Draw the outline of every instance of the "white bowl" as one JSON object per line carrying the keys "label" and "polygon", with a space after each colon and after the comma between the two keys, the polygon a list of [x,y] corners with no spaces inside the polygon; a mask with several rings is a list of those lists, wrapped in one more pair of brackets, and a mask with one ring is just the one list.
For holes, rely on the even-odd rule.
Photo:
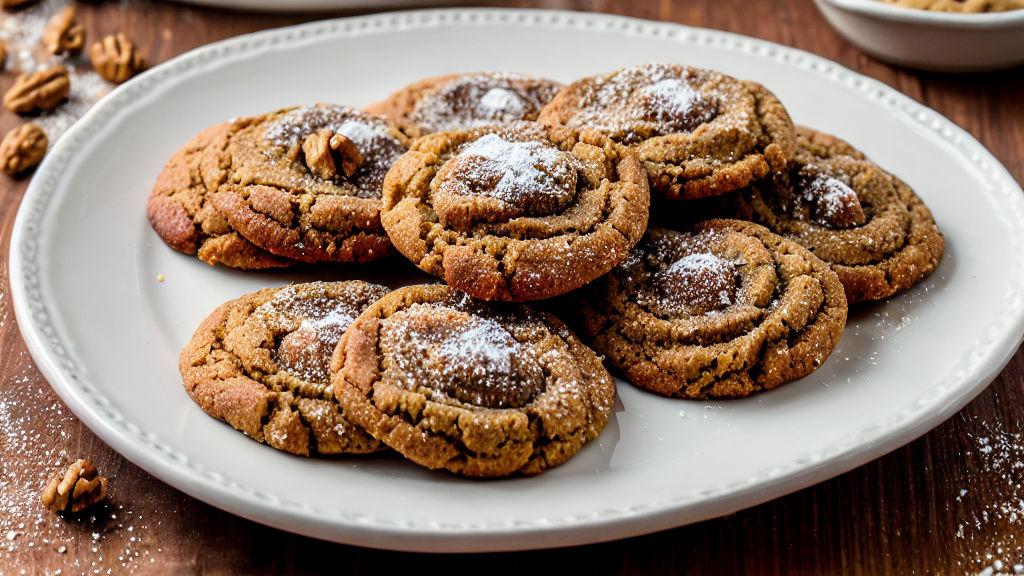
{"label": "white bowl", "polygon": [[989,70],[1010,67],[1024,62],[1024,10],[995,13],[972,14],[938,12],[900,7],[875,0],[814,0],[827,20],[841,35],[867,53],[881,60],[916,68],[954,72]]}

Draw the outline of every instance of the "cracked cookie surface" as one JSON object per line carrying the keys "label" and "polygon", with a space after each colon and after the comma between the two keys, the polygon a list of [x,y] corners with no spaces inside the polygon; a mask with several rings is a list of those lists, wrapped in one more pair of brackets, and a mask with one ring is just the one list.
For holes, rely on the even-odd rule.
{"label": "cracked cookie surface", "polygon": [[368,308],[350,327],[335,350],[331,368],[334,393],[349,418],[393,449],[422,466],[477,477],[536,474],[565,461],[599,435],[609,419],[615,395],[614,383],[598,357],[555,317],[520,305],[480,302],[444,285],[419,285],[396,290]]}
{"label": "cracked cookie surface", "polygon": [[739,80],[716,71],[669,64],[646,64],[621,69],[613,73],[580,79],[564,88],[541,112],[538,122],[546,125],[593,129],[635,149],[649,176],[652,193],[671,199],[692,199],[722,194],[742,187],[757,179],[783,169],[795,150],[794,128],[787,111],[776,97],[759,83]]}
{"label": "cracked cookie surface", "polygon": [[602,275],[623,260],[646,228],[650,200],[645,172],[633,152],[594,132],[544,128],[529,121],[513,124],[434,134],[417,139],[388,173],[384,186],[382,221],[396,249],[426,272],[442,277],[449,285],[482,300],[528,301],[548,298],[580,287]]}
{"label": "cracked cookie surface", "polygon": [[831,266],[843,283],[849,303],[880,300],[908,289],[932,273],[940,263],[944,249],[944,239],[926,205],[905,182],[881,169],[848,143],[828,134],[802,127],[798,129],[799,149],[786,173],[758,183],[734,195],[723,197],[713,210],[718,215],[752,220],[804,246]]}
{"label": "cracked cookie surface", "polygon": [[801,246],[750,222],[723,219],[700,222],[682,231],[651,228],[626,261],[610,274],[580,293],[579,323],[592,346],[634,385],[665,396],[691,398],[742,397],[803,377],[822,366],[838,342],[846,322],[847,306],[841,282],[827,265]]}
{"label": "cracked cookie surface", "polygon": [[424,79],[404,87],[387,98],[366,108],[366,112],[388,118],[409,135],[416,137],[435,132],[472,129],[486,125],[536,119],[540,111],[562,87],[560,83],[540,77],[509,73],[491,72],[478,72],[446,75]]}
{"label": "cracked cookie surface", "polygon": [[334,399],[330,383],[329,366],[334,347],[352,321],[370,305],[389,291],[384,287],[360,281],[298,283],[282,288],[269,288],[245,295],[220,306],[204,320],[180,355],[179,366],[187,394],[209,415],[224,421],[254,439],[286,452],[302,455],[312,454],[367,453],[380,449],[381,445],[361,428],[352,424]]}
{"label": "cracked cookie surface", "polygon": [[[304,262],[362,262],[378,259],[390,253],[390,243],[380,224],[380,195],[384,176],[392,164],[405,150],[406,137],[384,120],[345,106],[319,104],[284,111],[263,119],[231,140],[227,150],[233,166],[233,178],[212,195],[213,204],[237,231],[254,244],[274,254]],[[315,147],[318,136],[324,140]]]}
{"label": "cracked cookie surface", "polygon": [[173,155],[157,178],[148,201],[147,215],[153,229],[166,244],[177,251],[196,255],[203,261],[213,265],[218,263],[238,269],[262,269],[286,267],[292,262],[261,249],[239,235],[213,205],[210,199],[213,192],[230,178],[230,167],[224,160],[225,150],[232,136],[246,125],[246,121],[237,121],[213,126],[203,131]]}
{"label": "cracked cookie surface", "polygon": [[204,261],[242,268],[280,267],[292,262],[362,262],[387,256],[391,246],[379,222],[380,188],[388,167],[405,149],[406,137],[385,121],[347,107],[325,104],[287,109],[260,116],[239,119],[210,128],[175,155],[158,178],[150,197],[147,214],[154,229],[171,247],[187,253],[196,253]]}

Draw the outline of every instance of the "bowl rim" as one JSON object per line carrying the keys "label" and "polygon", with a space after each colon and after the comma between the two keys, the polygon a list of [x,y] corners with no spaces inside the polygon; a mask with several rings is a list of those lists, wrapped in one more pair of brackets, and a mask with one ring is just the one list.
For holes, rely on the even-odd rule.
{"label": "bowl rim", "polygon": [[972,13],[939,12],[905,7],[886,3],[879,0],[816,0],[820,3],[825,3],[846,11],[893,21],[916,24],[931,25],[938,27],[973,28],[985,29],[1024,26],[1024,9],[1013,10],[1004,12]]}

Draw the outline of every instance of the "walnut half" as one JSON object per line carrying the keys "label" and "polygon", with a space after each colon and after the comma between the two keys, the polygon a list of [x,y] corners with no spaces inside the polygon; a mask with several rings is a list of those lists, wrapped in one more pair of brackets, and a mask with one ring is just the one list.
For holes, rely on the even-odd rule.
{"label": "walnut half", "polygon": [[42,39],[45,47],[51,54],[71,53],[78,52],[83,48],[85,39],[85,31],[82,25],[77,22],[77,12],[74,6],[69,5],[57,12],[50,20],[43,32]]}
{"label": "walnut half", "polygon": [[20,75],[4,97],[4,105],[11,111],[22,114],[38,111],[50,111],[67,98],[70,92],[70,79],[67,69],[60,65],[55,65],[47,69],[32,73]]}
{"label": "walnut half", "polygon": [[15,128],[6,134],[0,144],[0,170],[9,175],[16,175],[39,164],[46,153],[48,148],[48,138],[42,129],[34,123],[27,123]]}
{"label": "walnut half", "polygon": [[106,498],[108,489],[108,479],[99,475],[94,465],[88,460],[79,459],[70,465],[64,473],[53,476],[41,495],[41,500],[44,506],[56,513],[78,513],[100,502]]}
{"label": "walnut half", "polygon": [[135,45],[122,34],[109,35],[92,45],[89,50],[89,57],[93,67],[99,75],[109,82],[122,83],[144,69],[145,61]]}
{"label": "walnut half", "polygon": [[356,172],[363,159],[355,143],[343,135],[333,133],[329,130],[322,130],[306,137],[302,144],[302,150],[306,164],[312,173],[324,179],[335,179],[339,177],[338,168],[339,163],[344,176],[350,177]]}

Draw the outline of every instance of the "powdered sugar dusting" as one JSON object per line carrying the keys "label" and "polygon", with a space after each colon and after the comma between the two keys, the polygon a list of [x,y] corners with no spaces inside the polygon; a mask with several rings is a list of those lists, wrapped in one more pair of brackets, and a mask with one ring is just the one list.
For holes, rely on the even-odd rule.
{"label": "powdered sugar dusting", "polygon": [[494,408],[523,406],[544,388],[544,373],[534,356],[531,348],[520,343],[498,319],[437,304],[417,303],[385,319],[382,324],[382,347],[386,352],[385,366],[390,366],[404,386],[428,393],[432,400],[443,403],[449,398],[473,405]]}
{"label": "powdered sugar dusting", "polygon": [[280,289],[271,300],[260,306],[253,314],[263,316],[269,324],[273,325],[285,318],[298,319],[298,327],[282,338],[277,350],[277,360],[286,371],[307,382],[320,384],[327,383],[330,356],[341,337],[362,310],[362,295],[353,294],[351,298],[334,296],[323,282],[303,285],[293,285]]}
{"label": "powdered sugar dusting", "polygon": [[463,169],[456,181],[463,195],[482,194],[514,204],[521,203],[529,197],[552,196],[557,198],[570,197],[575,193],[575,166],[570,156],[554,147],[535,141],[510,141],[497,134],[488,134],[465,145],[458,154],[458,158],[471,158],[479,161],[463,163]]}
{"label": "powdered sugar dusting", "polygon": [[[836,175],[817,168],[805,167],[797,177],[801,200],[810,207],[810,217],[817,223],[834,228],[845,228],[863,223],[865,218],[857,193],[845,182]],[[798,215],[801,211],[795,211]]]}
{"label": "powdered sugar dusting", "polygon": [[512,356],[520,352],[519,343],[499,324],[492,319],[473,316],[463,329],[450,332],[440,343],[439,354],[449,364],[463,363],[470,367],[472,378],[489,380],[493,383],[512,377]]}
{"label": "powdered sugar dusting", "polygon": [[535,118],[540,109],[551,99],[560,87],[557,83],[508,73],[479,73],[462,75],[420,99],[410,114],[410,120],[428,132],[476,128],[485,125],[506,123]]}
{"label": "powdered sugar dusting", "polygon": [[[708,107],[704,97],[688,83],[676,78],[665,78],[641,89],[647,105],[648,115],[664,125],[663,130],[688,130],[714,117],[714,110]],[[695,115],[692,122],[685,120]]]}
{"label": "powdered sugar dusting", "polygon": [[[0,393],[0,451],[6,456],[0,469],[0,574],[6,574],[6,567],[22,569],[11,574],[28,573],[27,567],[46,566],[54,570],[53,574],[119,574],[134,573],[154,565],[161,548],[151,540],[149,519],[145,519],[126,503],[119,503],[117,483],[118,459],[104,456],[110,452],[105,449],[98,455],[79,452],[95,442],[73,433],[75,419],[47,387],[23,351],[8,360],[15,373],[6,373]],[[111,500],[96,507],[83,516],[59,516],[44,508],[40,501],[40,493],[50,476],[60,471],[80,456],[91,459],[111,482]],[[167,514],[177,513],[173,500],[163,503]]]}
{"label": "powdered sugar dusting", "polygon": [[405,147],[395,136],[386,121],[349,107],[321,103],[311,106],[301,107],[290,111],[270,124],[264,132],[264,137],[275,145],[290,149],[301,144],[306,137],[322,130],[343,135],[355,144],[363,158],[363,162],[348,181],[370,197],[379,197],[384,176],[399,156],[405,152]]}
{"label": "powdered sugar dusting", "polygon": [[[613,138],[630,142],[657,135],[691,131],[717,117],[720,95],[703,93],[696,84],[701,81],[688,70],[662,64],[647,64],[626,68],[596,79],[593,84],[582,86],[577,111],[569,120],[568,125],[600,130]],[[709,77],[721,78],[720,74],[707,71],[700,71]]]}
{"label": "powdered sugar dusting", "polygon": [[953,507],[970,509],[961,518],[953,537],[967,542],[978,552],[971,557],[958,559],[958,563],[965,573],[993,575],[1000,574],[1024,574],[1024,543],[1015,538],[1024,522],[1024,435],[1016,430],[1007,430],[1001,422],[988,422],[968,417],[967,423],[975,429],[967,433],[970,449],[964,452],[965,464],[964,469],[979,475],[976,480],[989,484],[1001,496],[985,503],[976,502],[972,478],[952,496]]}
{"label": "powdered sugar dusting", "polygon": [[666,278],[679,280],[681,290],[685,292],[705,292],[713,296],[719,306],[730,306],[733,302],[734,292],[723,285],[727,282],[734,287],[735,268],[730,262],[711,254],[705,253],[689,254],[673,263],[666,270]]}
{"label": "powdered sugar dusting", "polygon": [[517,119],[523,117],[527,109],[527,106],[522,97],[515,92],[506,88],[495,87],[488,90],[481,98],[478,106],[483,113],[490,116],[506,116]]}

